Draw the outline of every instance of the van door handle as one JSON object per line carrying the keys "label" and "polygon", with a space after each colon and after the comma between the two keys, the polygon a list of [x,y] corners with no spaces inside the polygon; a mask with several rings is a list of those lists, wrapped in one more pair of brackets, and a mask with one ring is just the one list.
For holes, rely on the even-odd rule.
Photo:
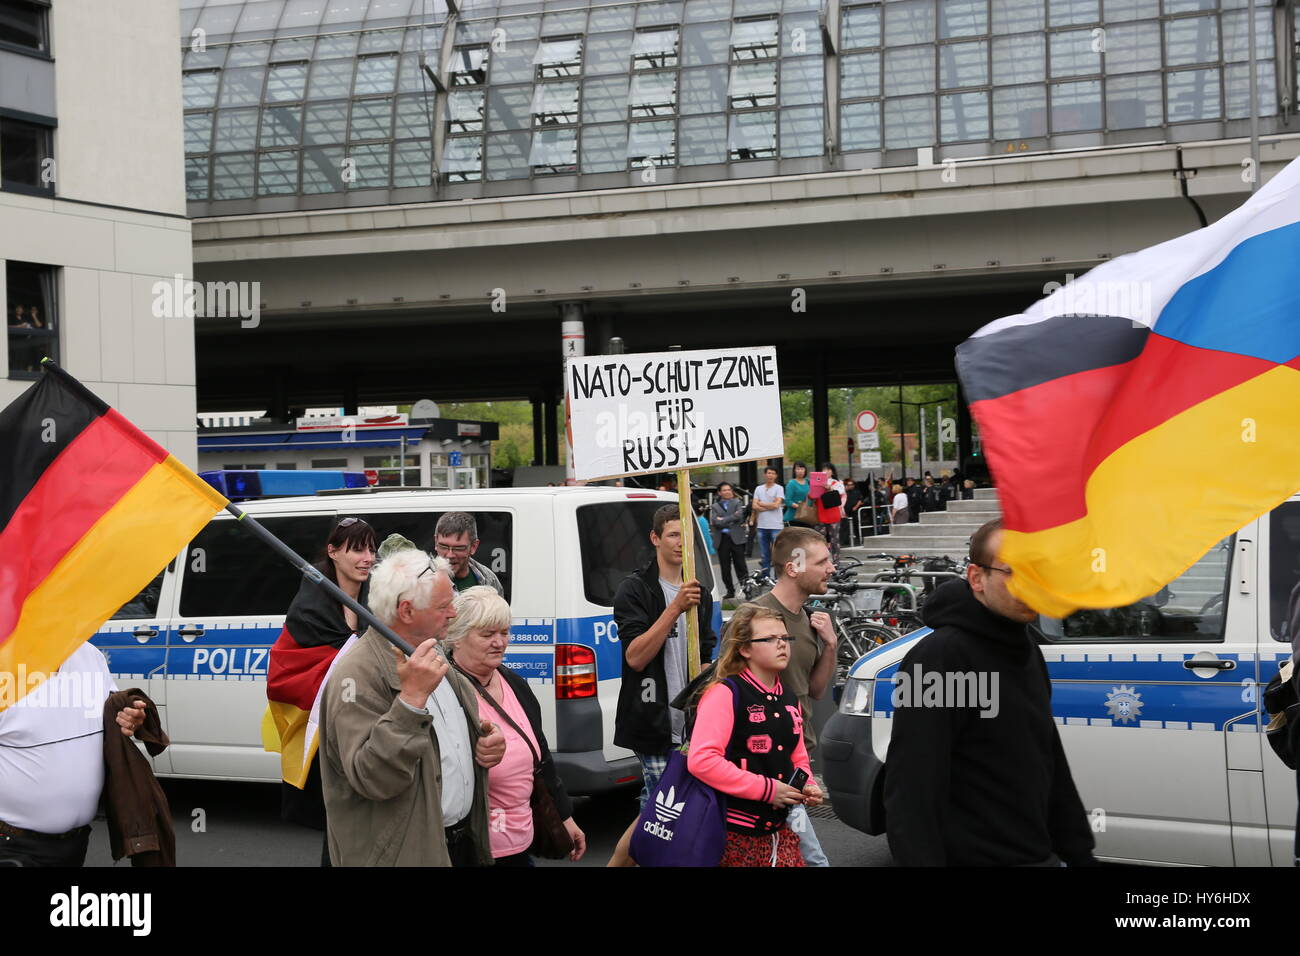
{"label": "van door handle", "polygon": [[145,643],[150,639],[157,636],[159,632],[157,628],[145,627],[141,627],[134,630],[133,633],[139,643]]}
{"label": "van door handle", "polygon": [[1224,671],[1235,669],[1237,661],[1220,659],[1212,660],[1202,660],[1188,659],[1183,662],[1183,666],[1187,669],[1207,668]]}
{"label": "van door handle", "polygon": [[183,628],[178,630],[178,634],[187,642],[193,642],[196,638],[204,635],[205,629],[201,627],[196,628]]}

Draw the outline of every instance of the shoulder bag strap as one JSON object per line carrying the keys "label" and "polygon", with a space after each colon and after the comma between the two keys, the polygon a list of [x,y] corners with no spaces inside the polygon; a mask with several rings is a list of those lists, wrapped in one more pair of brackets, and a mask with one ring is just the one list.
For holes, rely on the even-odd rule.
{"label": "shoulder bag strap", "polygon": [[[533,756],[535,768],[541,765],[540,756],[529,737],[475,678],[453,661],[453,665],[460,673],[466,677],[477,692],[525,742]],[[503,683],[507,680],[502,676]]]}

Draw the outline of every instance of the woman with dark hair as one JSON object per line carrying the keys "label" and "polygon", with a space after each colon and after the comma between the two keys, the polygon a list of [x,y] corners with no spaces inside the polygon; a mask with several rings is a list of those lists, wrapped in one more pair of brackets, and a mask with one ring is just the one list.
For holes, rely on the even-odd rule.
{"label": "woman with dark hair", "polygon": [[804,461],[795,461],[792,470],[792,478],[787,483],[785,489],[785,498],[784,521],[788,524],[794,521],[795,515],[798,505],[807,500],[809,491],[808,469]]}
{"label": "woman with dark hair", "polygon": [[[832,463],[827,462],[822,465],[822,471],[828,475],[823,495],[817,500],[818,510],[819,529],[827,541],[833,559],[838,557],[840,544],[839,539],[839,526],[845,515],[844,506],[846,491],[844,484],[839,479]],[[827,495],[831,495],[831,504],[826,504]]]}
{"label": "woman with dark hair", "polygon": [[[282,819],[324,831],[325,815],[317,750],[317,719],[320,693],[338,657],[354,637],[364,631],[354,611],[342,605],[312,580],[305,577],[287,612],[283,630],[270,651],[267,679],[268,710],[263,735],[277,738],[282,765]],[[316,566],[345,593],[368,608],[369,576],[376,559],[377,541],[374,529],[360,517],[345,517],[331,531],[325,543],[326,559]],[[326,844],[321,865],[330,864]]]}

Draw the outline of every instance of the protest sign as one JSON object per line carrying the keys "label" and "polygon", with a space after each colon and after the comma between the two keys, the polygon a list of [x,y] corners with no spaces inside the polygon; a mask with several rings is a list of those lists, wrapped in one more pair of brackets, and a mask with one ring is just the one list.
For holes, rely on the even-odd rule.
{"label": "protest sign", "polygon": [[587,480],[651,474],[784,456],[783,439],[775,347],[751,349],[725,349],[599,356],[568,360],[566,371],[566,397],[569,404],[576,479]]}
{"label": "protest sign", "polygon": [[[785,455],[775,347],[628,354],[568,359],[565,371],[566,410],[575,479],[590,480],[676,471],[682,534],[682,581],[694,580],[694,520],[689,477],[690,468],[780,457]],[[698,607],[687,612],[687,677],[693,679],[700,670]]]}

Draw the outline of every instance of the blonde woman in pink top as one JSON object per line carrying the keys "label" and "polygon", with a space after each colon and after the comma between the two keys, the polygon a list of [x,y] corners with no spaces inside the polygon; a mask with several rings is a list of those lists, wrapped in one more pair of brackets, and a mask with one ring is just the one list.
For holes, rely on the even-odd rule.
{"label": "blonde woman in pink top", "polygon": [[511,720],[506,722],[493,705],[479,694],[479,715],[500,727],[506,738],[506,756],[488,772],[489,833],[495,866],[534,866],[529,850],[534,840],[531,800],[534,786],[534,753],[540,754],[541,772],[575,848],[568,857],[577,862],[586,850],[585,835],[572,818],[572,803],[557,773],[541,727],[540,705],[526,682],[502,663],[510,638],[511,612],[507,602],[491,587],[475,586],[459,593],[455,601],[456,615],[443,642],[451,649],[454,665],[486,692]]}

